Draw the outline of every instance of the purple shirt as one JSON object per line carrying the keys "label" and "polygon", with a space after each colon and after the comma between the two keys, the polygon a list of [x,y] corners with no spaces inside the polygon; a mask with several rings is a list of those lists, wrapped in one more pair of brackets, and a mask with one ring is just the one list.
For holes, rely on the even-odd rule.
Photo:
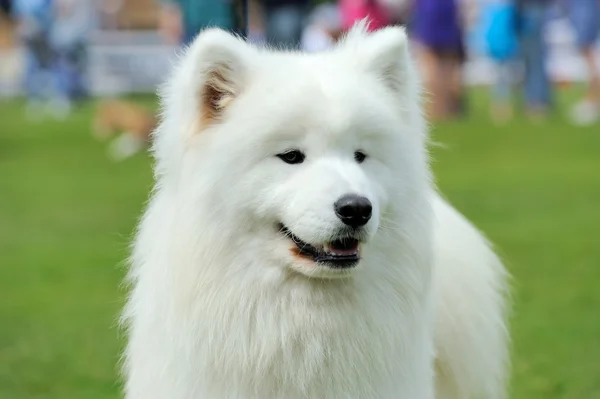
{"label": "purple shirt", "polygon": [[439,51],[446,51],[457,52],[461,51],[462,45],[462,32],[460,26],[460,15],[456,0],[415,0],[412,31],[414,38],[422,44]]}

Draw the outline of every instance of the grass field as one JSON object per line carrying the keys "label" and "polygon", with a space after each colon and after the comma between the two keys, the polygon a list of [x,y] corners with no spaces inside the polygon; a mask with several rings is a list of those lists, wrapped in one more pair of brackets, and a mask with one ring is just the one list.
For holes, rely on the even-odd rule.
{"label": "grass field", "polygon": [[[126,256],[130,236],[152,182],[149,160],[141,155],[118,165],[107,162],[104,146],[93,141],[88,132],[92,108],[90,104],[65,122],[28,123],[24,117],[21,103],[0,103],[0,399],[107,399],[120,397],[116,366],[122,341],[114,323],[123,301],[121,260]],[[572,129],[558,116],[542,125],[533,125],[520,119],[503,128],[495,128],[487,121],[482,100],[476,96],[474,113],[469,122],[446,124],[435,129],[434,167],[441,189],[454,204],[490,236],[514,277],[515,312],[512,324],[514,347],[511,399],[600,399],[600,169],[600,128]]]}

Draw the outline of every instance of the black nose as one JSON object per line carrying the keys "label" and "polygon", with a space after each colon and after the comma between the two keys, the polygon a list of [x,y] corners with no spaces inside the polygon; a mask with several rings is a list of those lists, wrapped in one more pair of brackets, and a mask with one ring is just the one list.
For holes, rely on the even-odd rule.
{"label": "black nose", "polygon": [[372,207],[371,203],[367,198],[352,194],[347,194],[338,199],[334,204],[335,213],[343,223],[355,228],[365,225],[371,217],[372,211]]}

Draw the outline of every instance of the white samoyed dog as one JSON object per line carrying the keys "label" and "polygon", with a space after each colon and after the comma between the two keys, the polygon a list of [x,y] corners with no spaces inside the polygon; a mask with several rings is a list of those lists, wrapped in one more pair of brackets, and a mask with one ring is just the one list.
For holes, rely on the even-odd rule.
{"label": "white samoyed dog", "polygon": [[184,54],[162,94],[163,119],[155,133],[156,187],[136,238],[129,277],[133,288],[124,315],[129,340],[125,355],[125,390],[127,399],[496,399],[504,397],[508,339],[505,324],[506,271],[481,234],[437,194],[429,170],[426,124],[422,115],[419,80],[411,62],[405,30],[396,26],[370,33],[360,23],[335,49],[312,55],[258,49],[219,29],[204,30]]}

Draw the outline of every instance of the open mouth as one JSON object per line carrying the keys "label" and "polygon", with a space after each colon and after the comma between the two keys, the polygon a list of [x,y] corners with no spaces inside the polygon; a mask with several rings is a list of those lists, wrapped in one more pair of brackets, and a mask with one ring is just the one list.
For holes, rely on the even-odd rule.
{"label": "open mouth", "polygon": [[280,232],[291,239],[297,247],[293,249],[297,255],[312,259],[315,262],[324,264],[329,267],[336,268],[350,268],[355,266],[360,259],[359,250],[359,240],[349,237],[344,238],[327,243],[318,246],[312,245],[303,241],[296,236],[284,225],[280,225]]}

